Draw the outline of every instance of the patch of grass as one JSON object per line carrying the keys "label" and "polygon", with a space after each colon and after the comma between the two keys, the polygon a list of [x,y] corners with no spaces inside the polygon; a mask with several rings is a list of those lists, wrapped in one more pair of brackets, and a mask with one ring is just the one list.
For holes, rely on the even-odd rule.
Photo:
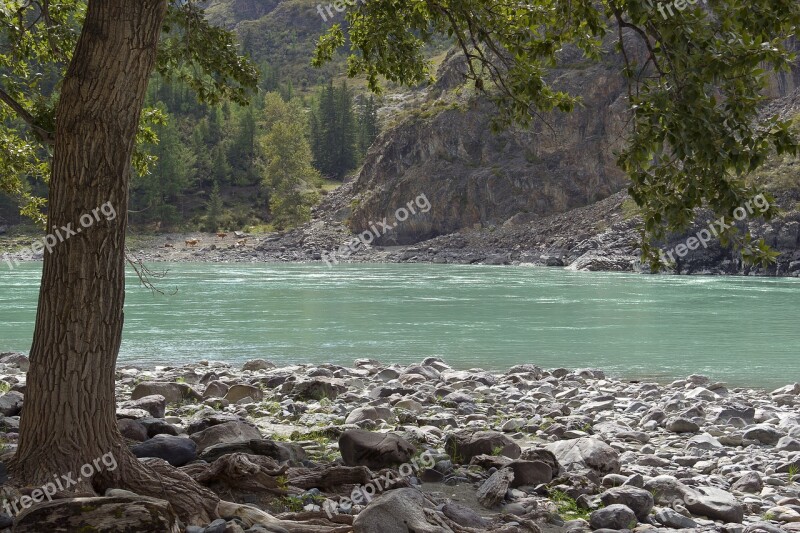
{"label": "patch of grass", "polygon": [[793,464],[789,466],[788,473],[788,480],[790,484],[795,482],[795,479],[800,469],[796,464]]}
{"label": "patch of grass", "polygon": [[623,201],[620,207],[624,220],[630,220],[640,215],[641,212],[639,207],[633,199],[629,198]]}
{"label": "patch of grass", "polygon": [[580,519],[589,520],[590,511],[588,510],[579,508],[575,499],[571,497],[567,494],[561,491],[556,490],[551,492],[549,497],[552,502],[556,504],[560,515],[567,520]]}
{"label": "patch of grass", "polygon": [[257,234],[263,234],[272,233],[276,231],[275,227],[271,224],[255,224],[244,227],[244,233]]}
{"label": "patch of grass", "polygon": [[303,511],[304,503],[302,499],[296,496],[285,496],[280,499],[281,503],[285,506],[288,511],[296,513]]}

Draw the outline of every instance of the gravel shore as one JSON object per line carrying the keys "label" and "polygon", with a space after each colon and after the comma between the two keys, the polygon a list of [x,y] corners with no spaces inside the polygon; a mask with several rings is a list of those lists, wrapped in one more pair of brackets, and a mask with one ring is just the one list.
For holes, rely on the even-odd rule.
{"label": "gravel shore", "polygon": [[[178,367],[139,368],[125,365],[117,370],[118,426],[138,457],[159,457],[186,471],[226,499],[256,506],[297,527],[284,528],[299,531],[313,522],[316,531],[394,532],[417,531],[655,531],[800,532],[800,383],[771,391],[728,387],[697,375],[665,384],[610,379],[600,370],[542,369],[532,364],[518,365],[501,374],[478,370],[453,370],[443,360],[431,358],[411,366],[385,365],[373,360],[357,360],[351,368],[331,365],[277,367],[266,360],[249,361],[241,368],[209,360]],[[24,406],[25,357],[18,354],[0,355],[0,378],[12,389],[0,398],[7,447],[14,450],[19,410]],[[225,531],[274,531],[240,518],[224,517],[215,524],[178,529],[190,533]],[[257,477],[229,468],[225,476],[207,473],[244,460],[262,470]]]}

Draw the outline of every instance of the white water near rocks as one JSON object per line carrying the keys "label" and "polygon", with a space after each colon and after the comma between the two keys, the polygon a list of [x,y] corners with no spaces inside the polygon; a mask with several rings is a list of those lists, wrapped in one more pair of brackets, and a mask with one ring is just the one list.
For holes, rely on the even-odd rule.
{"label": "white water near rocks", "polygon": [[[284,364],[299,362],[331,362],[348,365],[356,358],[372,357],[386,362],[415,363],[429,356],[440,356],[455,368],[479,367],[501,371],[520,363],[534,363],[543,367],[594,367],[625,378],[651,377],[666,381],[698,372],[732,385],[769,388],[800,380],[800,279],[771,278],[650,276],[606,273],[582,273],[542,268],[432,265],[369,265],[243,264],[184,263],[164,265],[169,275],[158,283],[168,294],[155,295],[140,287],[132,274],[126,298],[126,323],[120,363],[158,365],[210,359],[238,362],[258,357]],[[28,351],[31,341],[41,265],[33,262],[3,273],[0,279],[0,350]]]}

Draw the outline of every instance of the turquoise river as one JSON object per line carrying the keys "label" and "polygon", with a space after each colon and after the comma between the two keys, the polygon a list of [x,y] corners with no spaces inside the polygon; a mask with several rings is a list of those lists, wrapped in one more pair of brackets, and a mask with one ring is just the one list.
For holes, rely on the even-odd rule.
{"label": "turquoise river", "polygon": [[[417,362],[428,356],[440,356],[453,367],[503,370],[518,363],[534,363],[544,367],[599,368],[614,376],[636,379],[648,378],[666,381],[699,372],[734,386],[773,387],[800,380],[800,280],[777,278],[649,276],[629,274],[572,272],[556,268],[426,265],[341,265],[184,263],[153,265],[168,269],[167,277],[157,282],[166,294],[154,294],[140,286],[134,274],[129,275],[120,364],[169,365],[211,358],[236,363],[253,358],[266,358],[279,364],[327,362],[348,365],[356,358],[375,358],[388,363]],[[41,265],[32,262],[12,269],[0,264],[0,351],[28,351],[31,345]]]}

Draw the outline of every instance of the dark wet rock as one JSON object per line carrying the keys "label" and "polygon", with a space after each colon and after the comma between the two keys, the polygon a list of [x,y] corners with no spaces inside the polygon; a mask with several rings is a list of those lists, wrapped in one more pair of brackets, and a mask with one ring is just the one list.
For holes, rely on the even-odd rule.
{"label": "dark wet rock", "polygon": [[199,456],[199,458],[211,463],[224,455],[235,453],[245,453],[255,455],[261,455],[269,457],[281,462],[299,463],[306,459],[306,453],[300,445],[289,443],[276,442],[268,439],[253,439],[246,441],[241,441],[237,442],[216,444],[203,449]]}
{"label": "dark wet rock", "polygon": [[197,445],[199,453],[211,446],[218,444],[244,442],[254,439],[261,439],[262,437],[258,429],[252,425],[242,421],[231,421],[209,427],[201,431],[191,434],[190,437]]}
{"label": "dark wet rock", "polygon": [[630,486],[623,486],[609,489],[599,496],[604,505],[621,504],[625,505],[633,511],[639,521],[645,521],[654,505],[654,499],[652,495],[649,491],[643,489]]}
{"label": "dark wet rock", "polygon": [[148,439],[147,429],[140,422],[130,419],[118,419],[117,422],[118,428],[122,436],[127,439],[140,442],[144,441]]}
{"label": "dark wet rock", "polygon": [[502,433],[494,431],[480,431],[462,430],[447,435],[444,445],[446,452],[450,455],[454,462],[459,462],[466,465],[473,457],[480,454],[493,455],[502,455],[513,459],[520,458],[521,448],[511,439]]}
{"label": "dark wet rock", "polygon": [[24,401],[24,396],[22,393],[12,390],[0,396],[0,413],[4,416],[14,416],[19,415],[22,409]]}
{"label": "dark wet rock", "polygon": [[304,379],[296,381],[287,381],[282,387],[281,392],[299,400],[319,400],[326,398],[331,400],[336,398],[340,394],[346,392],[347,388],[342,380],[334,378],[317,377],[312,379]]}
{"label": "dark wet rock", "polygon": [[534,486],[545,483],[549,483],[554,477],[553,471],[549,465],[540,461],[513,460],[506,466],[514,472],[514,478],[511,486],[514,488],[524,486]]}
{"label": "dark wet rock", "polygon": [[620,504],[613,504],[606,507],[593,511],[590,516],[590,525],[594,530],[603,529],[615,530],[632,529],[636,526],[638,522],[635,514],[631,509],[624,505]]}
{"label": "dark wet rock", "polygon": [[161,458],[165,460],[174,466],[182,466],[192,461],[197,458],[197,444],[190,439],[185,437],[179,437],[161,434],[154,437],[146,441],[132,447],[131,450],[138,458],[151,457]]}
{"label": "dark wet rock", "polygon": [[403,438],[391,433],[379,433],[361,430],[346,430],[339,438],[339,447],[345,466],[364,466],[375,470],[408,462],[416,451],[415,447]]}

